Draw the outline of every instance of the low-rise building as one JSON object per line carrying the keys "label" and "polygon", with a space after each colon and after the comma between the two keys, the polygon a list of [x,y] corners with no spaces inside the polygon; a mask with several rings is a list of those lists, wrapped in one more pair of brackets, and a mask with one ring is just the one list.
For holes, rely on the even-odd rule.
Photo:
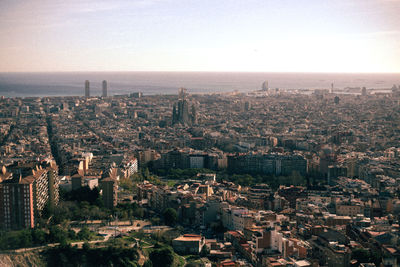
{"label": "low-rise building", "polygon": [[205,238],[200,235],[192,234],[185,234],[183,235],[178,237],[172,241],[172,245],[175,251],[179,253],[192,254],[199,254],[205,244]]}

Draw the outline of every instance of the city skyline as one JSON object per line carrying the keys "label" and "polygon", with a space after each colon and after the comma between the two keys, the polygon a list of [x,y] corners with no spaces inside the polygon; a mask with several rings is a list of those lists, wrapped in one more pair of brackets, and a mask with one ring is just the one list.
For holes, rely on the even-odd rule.
{"label": "city skyline", "polygon": [[39,0],[35,1],[1,1],[0,6],[0,31],[3,41],[0,45],[0,72],[97,71],[224,71],[255,72],[390,72],[395,73],[400,72],[400,46],[400,20],[397,13],[400,7],[400,1],[392,0],[343,1],[337,0],[328,2],[312,1],[248,1],[244,4],[238,1],[210,2],[157,0],[147,1],[69,1],[65,3],[58,1]]}

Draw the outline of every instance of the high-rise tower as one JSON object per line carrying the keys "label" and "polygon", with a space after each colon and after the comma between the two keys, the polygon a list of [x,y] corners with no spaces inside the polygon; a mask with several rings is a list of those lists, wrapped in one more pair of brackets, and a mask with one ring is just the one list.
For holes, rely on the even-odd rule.
{"label": "high-rise tower", "polygon": [[262,91],[268,91],[268,87],[269,89],[268,85],[268,81],[267,80],[263,82],[262,87]]}
{"label": "high-rise tower", "polygon": [[367,91],[366,87],[362,87],[361,94],[362,96],[366,96],[367,95]]}
{"label": "high-rise tower", "polygon": [[103,80],[102,85],[102,97],[107,97],[107,81],[105,80]]}
{"label": "high-rise tower", "polygon": [[89,80],[86,80],[85,83],[85,97],[90,97],[90,85]]}

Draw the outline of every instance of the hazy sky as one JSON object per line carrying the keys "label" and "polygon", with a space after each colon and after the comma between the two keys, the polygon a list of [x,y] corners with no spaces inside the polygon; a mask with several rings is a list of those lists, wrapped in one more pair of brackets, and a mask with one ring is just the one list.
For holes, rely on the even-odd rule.
{"label": "hazy sky", "polygon": [[138,70],[185,71],[238,71],[349,72],[400,72],[400,0],[186,0],[35,0],[0,0],[0,71],[101,71]]}

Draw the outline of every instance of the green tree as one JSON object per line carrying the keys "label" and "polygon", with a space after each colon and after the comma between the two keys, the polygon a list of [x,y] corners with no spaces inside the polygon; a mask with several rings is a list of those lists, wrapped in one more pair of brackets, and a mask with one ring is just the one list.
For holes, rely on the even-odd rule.
{"label": "green tree", "polygon": [[71,229],[68,229],[67,234],[68,232],[68,239],[73,240],[75,240],[77,238],[76,235],[75,231]]}
{"label": "green tree", "polygon": [[35,245],[41,245],[45,244],[47,240],[46,241],[47,236],[46,232],[41,229],[32,229],[31,234],[32,236],[32,240]]}
{"label": "green tree", "polygon": [[207,245],[204,245],[200,253],[200,256],[205,257],[207,257],[210,252],[210,251]]}
{"label": "green tree", "polygon": [[150,260],[152,261],[152,265],[155,266],[163,266],[167,267],[172,266],[174,259],[174,257],[172,249],[169,247],[161,247],[163,248],[156,249],[151,252],[149,256]]}
{"label": "green tree", "polygon": [[184,266],[187,267],[203,267],[205,266],[204,263],[203,263],[199,261],[190,261]]}
{"label": "green tree", "polygon": [[130,177],[133,181],[137,183],[138,182],[140,182],[144,180],[144,178],[141,172],[139,172],[132,174]]}
{"label": "green tree", "polygon": [[148,261],[145,261],[142,267],[153,267],[153,265],[151,260],[146,260]]}
{"label": "green tree", "polygon": [[57,243],[65,244],[66,243],[68,234],[67,231],[58,226],[53,226],[50,228],[49,235],[50,242]]}
{"label": "green tree", "polygon": [[150,218],[150,220],[153,226],[154,225],[160,225],[160,218],[158,217],[154,217]]}
{"label": "green tree", "polygon": [[21,230],[18,234],[19,242],[19,247],[25,248],[26,247],[31,247],[32,245],[32,238],[31,231],[26,229],[25,230]]}
{"label": "green tree", "polygon": [[166,224],[166,225],[170,226],[174,226],[177,222],[177,213],[175,209],[171,208],[167,208],[164,212],[163,214],[164,220]]}
{"label": "green tree", "polygon": [[147,180],[150,176],[150,173],[148,168],[147,167],[144,171],[143,175]]}
{"label": "green tree", "polygon": [[119,186],[125,190],[131,191],[133,190],[134,182],[133,184],[133,179],[129,177],[125,178],[124,178],[120,180],[119,185]]}
{"label": "green tree", "polygon": [[77,236],[79,240],[90,240],[91,234],[90,229],[89,231],[88,227],[84,226],[78,233]]}
{"label": "green tree", "polygon": [[143,208],[140,207],[137,203],[133,203],[132,206],[132,215],[139,218],[143,218],[144,214],[144,212]]}
{"label": "green tree", "polygon": [[82,246],[82,248],[84,251],[88,251],[90,249],[90,245],[86,240]]}

